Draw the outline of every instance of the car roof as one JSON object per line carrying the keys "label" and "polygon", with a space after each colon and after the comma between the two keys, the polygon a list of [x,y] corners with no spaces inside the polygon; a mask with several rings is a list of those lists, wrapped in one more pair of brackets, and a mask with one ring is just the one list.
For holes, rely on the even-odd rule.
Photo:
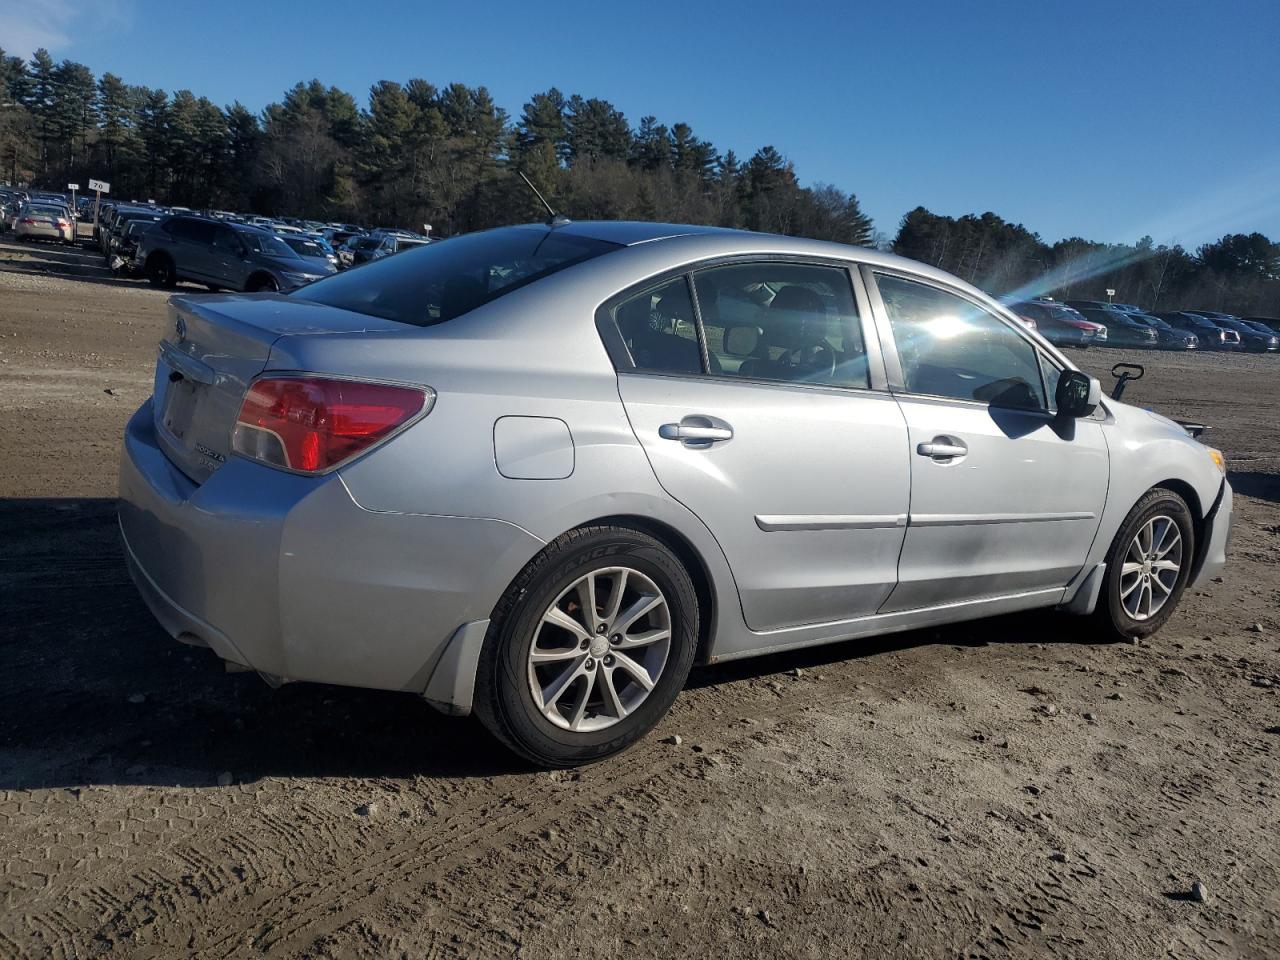
{"label": "car roof", "polygon": [[[953,285],[963,282],[951,275],[922,263],[872,248],[811,239],[714,226],[638,221],[570,221],[550,227],[556,232],[630,246],[669,240],[681,239],[684,243],[722,249],[740,242],[743,247],[756,248],[767,247],[769,252],[813,256],[827,256],[848,259],[855,250],[857,259],[870,265],[907,270],[915,274],[938,277]],[[520,226],[536,229],[548,229],[546,223],[533,223]]]}
{"label": "car roof", "polygon": [[[748,231],[709,226],[639,221],[569,221],[553,225],[554,232],[615,243],[626,246],[674,237],[701,234],[744,234]],[[547,224],[528,224],[532,227],[545,227]]]}

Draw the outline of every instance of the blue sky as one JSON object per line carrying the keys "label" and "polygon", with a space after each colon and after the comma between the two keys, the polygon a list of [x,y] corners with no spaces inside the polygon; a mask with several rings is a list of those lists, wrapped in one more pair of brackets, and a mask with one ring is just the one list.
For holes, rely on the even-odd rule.
{"label": "blue sky", "polygon": [[315,77],[364,97],[377,79],[484,84],[514,117],[530,94],[550,87],[609,99],[635,124],[645,114],[689,123],[697,134],[743,157],[770,143],[794,162],[803,183],[826,181],[856,193],[880,230],[892,235],[902,214],[918,204],[951,215],[992,210],[1053,240],[1074,235],[1108,241],[1132,240],[1143,234],[1192,246],[1227,232],[1259,230],[1280,239],[1280,4],[1277,0],[1056,2],[780,2],[509,3],[502,0],[462,3],[309,0],[305,3],[171,0],[0,0],[0,48],[27,55],[36,44],[134,82],[262,108],[297,81]]}

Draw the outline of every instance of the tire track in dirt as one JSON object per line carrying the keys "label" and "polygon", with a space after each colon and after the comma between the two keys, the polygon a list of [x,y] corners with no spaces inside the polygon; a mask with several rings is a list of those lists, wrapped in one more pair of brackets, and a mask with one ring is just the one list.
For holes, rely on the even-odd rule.
{"label": "tire track in dirt", "polygon": [[[439,879],[461,863],[488,855],[516,841],[528,840],[544,828],[657,784],[700,756],[651,741],[623,756],[630,768],[620,776],[593,777],[589,767],[567,782],[562,774],[535,774],[547,779],[545,789],[529,792],[527,776],[513,775],[513,787],[496,798],[477,783],[468,798],[454,804],[429,839],[414,833],[398,843],[356,859],[338,876],[313,875],[296,885],[245,895],[246,886],[293,874],[287,862],[325,863],[325,854],[343,854],[318,809],[309,818],[312,829],[306,831],[261,806],[244,830],[222,831],[222,819],[179,841],[150,846],[148,853],[168,860],[130,875],[123,889],[94,888],[55,908],[22,917],[27,943],[39,949],[14,951],[14,956],[75,958],[103,952],[145,930],[148,941],[179,943],[201,956],[233,956],[251,942],[263,949],[291,949],[300,941],[312,942],[364,913],[368,903],[429,870]],[[837,682],[811,683],[772,704],[733,702],[760,721],[785,720],[821,704],[839,706],[860,696],[838,692]],[[729,749],[761,733],[760,726],[721,725],[714,733],[719,749]],[[701,701],[680,712],[686,725],[709,705],[718,712],[727,691],[722,687],[699,691]],[[218,862],[208,850],[236,851],[239,872]],[[218,914],[236,916],[236,923],[201,922]],[[213,936],[202,942],[197,930],[213,930]],[[307,812],[301,807],[292,807],[293,815]]]}
{"label": "tire track in dirt", "polygon": [[[424,848],[406,840],[387,856],[364,864],[341,885],[325,884],[309,895],[309,902],[291,913],[285,922],[273,925],[269,935],[262,935],[264,920],[259,919],[210,946],[222,949],[234,936],[251,936],[266,949],[291,950],[334,931],[348,921],[367,912],[367,903],[415,880],[426,869],[443,876],[465,860],[477,860],[517,840],[529,840],[543,830],[639,790],[647,790],[699,756],[688,752],[671,753],[652,743],[625,755],[632,767],[623,775],[599,779],[584,790],[573,791],[569,803],[542,804],[536,796],[525,806],[503,817],[498,824],[484,823],[467,833],[463,842],[452,839]],[[785,720],[820,704],[839,707],[861,698],[816,684],[801,697],[783,698],[774,708],[751,706],[754,719]],[[719,749],[728,750],[760,733],[759,727],[742,725],[736,732],[731,726],[717,731]],[[297,898],[294,890],[291,895],[278,895],[267,907]],[[542,808],[543,814],[526,815],[526,811]],[[361,885],[369,888],[362,895],[358,892]]]}

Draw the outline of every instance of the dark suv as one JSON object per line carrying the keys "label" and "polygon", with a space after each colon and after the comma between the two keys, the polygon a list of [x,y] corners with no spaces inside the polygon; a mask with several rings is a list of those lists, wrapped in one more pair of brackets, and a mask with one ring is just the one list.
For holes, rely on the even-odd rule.
{"label": "dark suv", "polygon": [[1148,327],[1154,330],[1157,336],[1157,348],[1164,350],[1200,350],[1199,338],[1197,334],[1176,328],[1158,317],[1139,311],[1126,313],[1127,317],[1134,322]]}
{"label": "dark suv", "polygon": [[1280,340],[1275,331],[1264,326],[1260,327],[1232,315],[1214,311],[1186,311],[1210,321],[1228,330],[1235,330],[1240,336],[1242,349],[1251,352],[1274,352],[1280,349]]}
{"label": "dark suv", "polygon": [[1085,319],[1107,326],[1108,336],[1105,345],[1112,347],[1126,347],[1144,349],[1156,349],[1159,345],[1159,339],[1156,330],[1142,323],[1136,322],[1129,315],[1117,310],[1089,309],[1080,310]]}
{"label": "dark suv", "polygon": [[1241,338],[1238,332],[1221,326],[1205,318],[1189,312],[1179,311],[1172,311],[1153,314],[1176,328],[1197,334],[1202,347],[1209,350],[1228,351],[1240,350]]}
{"label": "dark suv", "polygon": [[332,265],[302,258],[275,234],[253,227],[182,215],[167,218],[145,233],[139,241],[135,263],[153,285],[168,288],[183,280],[203,284],[212,290],[225,289],[240,291],[287,291],[336,272]]}

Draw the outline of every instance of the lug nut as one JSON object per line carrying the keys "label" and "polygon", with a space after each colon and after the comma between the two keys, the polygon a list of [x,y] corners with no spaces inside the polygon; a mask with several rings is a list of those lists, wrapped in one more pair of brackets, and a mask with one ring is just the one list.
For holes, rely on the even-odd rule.
{"label": "lug nut", "polygon": [[586,663],[586,668],[590,671],[595,669],[596,664],[596,660],[593,658],[589,658]]}
{"label": "lug nut", "polygon": [[603,659],[604,665],[607,667],[613,665],[614,661],[614,657],[610,655],[606,655]]}
{"label": "lug nut", "polygon": [[599,634],[603,634],[607,632],[607,625],[603,623],[597,626],[596,631]]}
{"label": "lug nut", "polygon": [[587,650],[590,645],[590,641],[585,639],[580,642],[580,650]]}
{"label": "lug nut", "polygon": [[622,641],[622,636],[619,634],[615,634],[610,637],[610,643],[614,645],[620,645]]}

